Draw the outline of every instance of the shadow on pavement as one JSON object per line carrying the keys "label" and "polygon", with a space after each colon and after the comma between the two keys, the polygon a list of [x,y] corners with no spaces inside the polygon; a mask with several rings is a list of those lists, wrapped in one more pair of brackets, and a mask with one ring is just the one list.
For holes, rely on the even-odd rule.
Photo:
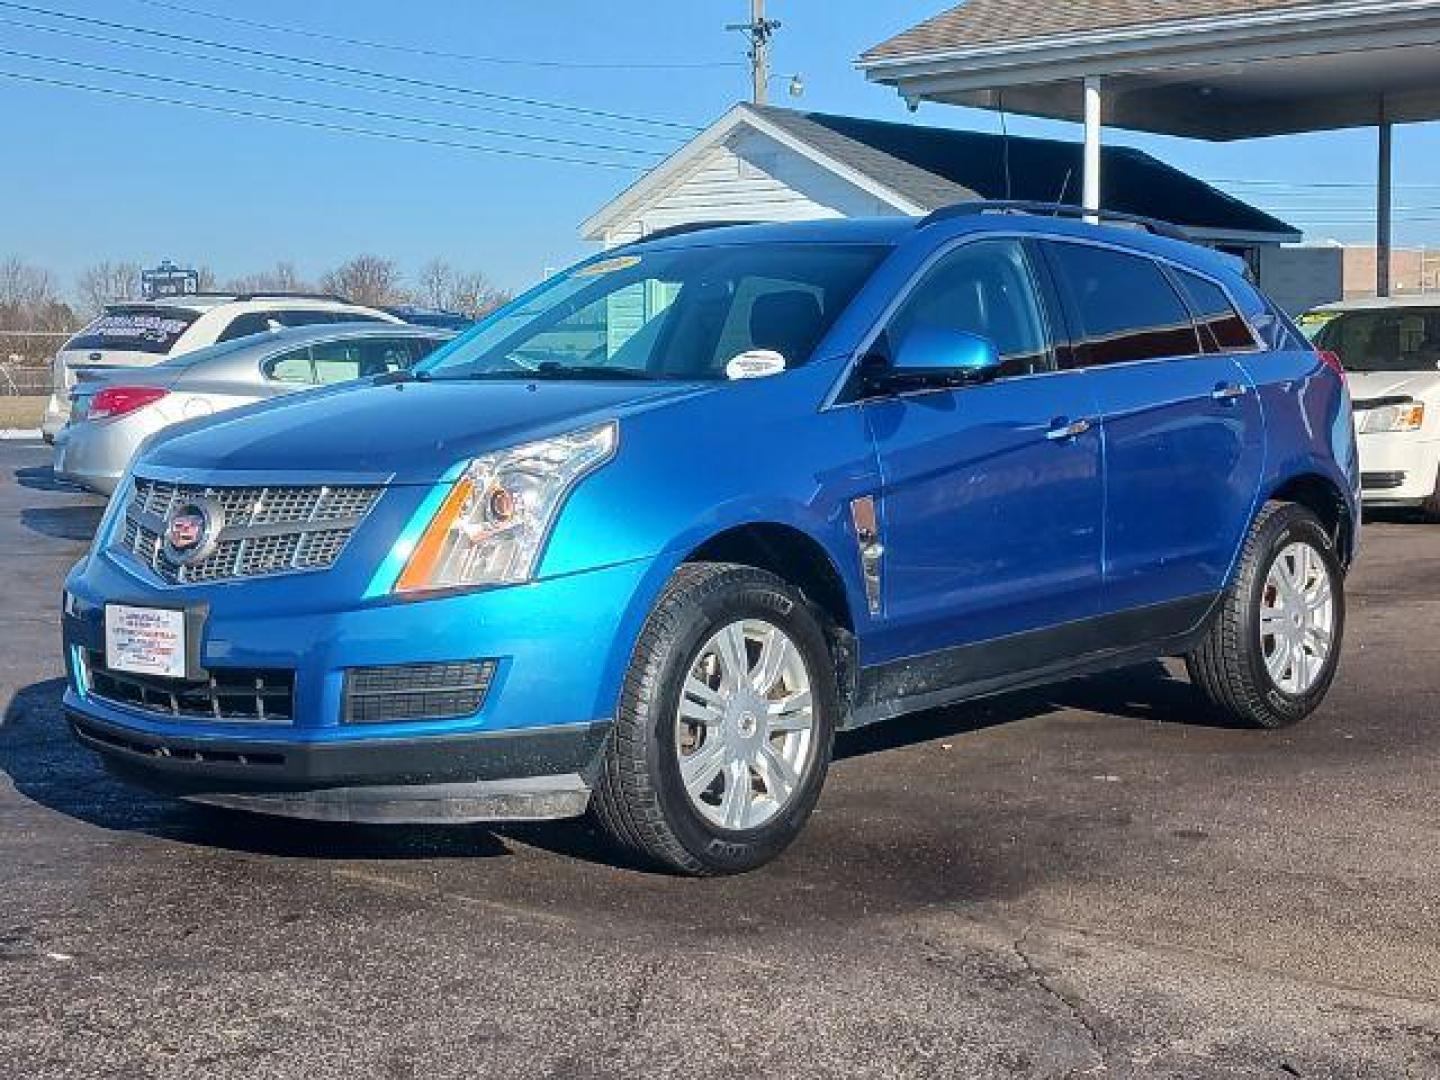
{"label": "shadow on pavement", "polygon": [[[47,808],[104,829],[131,832],[229,850],[294,858],[374,860],[495,857],[510,853],[500,834],[479,826],[364,826],[298,821],[194,805],[126,784],[108,774],[96,755],[77,744],[69,734],[59,705],[66,681],[53,678],[18,690],[8,704],[0,728],[0,771],[9,776],[20,794]],[[607,857],[587,831],[572,822],[543,827],[516,827],[525,843],[596,861]]]}
{"label": "shadow on pavement", "polygon": [[48,508],[27,508],[21,510],[20,519],[23,526],[39,534],[56,539],[83,542],[90,541],[98,527],[104,508],[99,506],[68,506]]}
{"label": "shadow on pavement", "polygon": [[[131,832],[229,850],[291,858],[388,860],[495,857],[509,854],[509,839],[586,862],[639,868],[618,854],[585,822],[475,826],[365,826],[297,821],[193,805],[122,783],[107,773],[96,756],[71,739],[59,708],[65,680],[52,679],[20,689],[7,706],[0,729],[0,770],[9,775],[19,793],[49,809],[106,829]],[[835,757],[842,769],[846,761],[1067,709],[1077,709],[1152,722],[1207,722],[1203,707],[1187,682],[1173,678],[1159,662],[1137,668],[1032,691],[1016,693],[846,733],[838,738]]]}
{"label": "shadow on pavement", "polygon": [[1155,662],[1029,690],[1013,692],[911,716],[841,734],[837,739],[835,759],[840,761],[981,730],[1065,710],[1078,710],[1140,721],[1226,729],[1236,726],[1226,718],[1215,715],[1189,682],[1172,676],[1163,662]]}
{"label": "shadow on pavement", "polygon": [[50,465],[17,468],[14,472],[15,479],[20,486],[34,490],[51,492],[86,493],[85,489],[75,484],[59,479]]}

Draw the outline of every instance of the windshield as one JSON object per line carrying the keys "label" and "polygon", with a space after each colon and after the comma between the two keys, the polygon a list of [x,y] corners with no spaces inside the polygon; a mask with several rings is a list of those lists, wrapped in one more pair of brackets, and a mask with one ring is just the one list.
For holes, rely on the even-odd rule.
{"label": "windshield", "polygon": [[1344,312],[1326,321],[1312,336],[1317,347],[1336,353],[1347,370],[1355,372],[1400,372],[1433,371],[1440,367],[1440,308],[1406,307]]}
{"label": "windshield", "polygon": [[887,252],[884,247],[811,244],[751,244],[615,254],[582,264],[502,308],[422,365],[423,376],[438,379],[634,379],[715,380],[726,378],[733,360],[763,351],[772,371],[805,364],[827,331]]}

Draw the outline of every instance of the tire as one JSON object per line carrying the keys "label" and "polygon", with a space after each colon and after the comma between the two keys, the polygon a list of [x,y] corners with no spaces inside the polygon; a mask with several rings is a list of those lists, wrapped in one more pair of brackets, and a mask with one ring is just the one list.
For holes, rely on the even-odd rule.
{"label": "tire", "polygon": [[[1191,680],[1216,711],[1232,721],[1259,728],[1276,729],[1292,726],[1310,715],[1323,701],[1333,681],[1343,642],[1345,618],[1344,575],[1332,539],[1313,512],[1294,503],[1270,502],[1263,507],[1247,535],[1235,579],[1225,593],[1201,644],[1185,658]],[[1268,626],[1283,626],[1285,635],[1291,633],[1288,613],[1282,618],[1274,604],[1285,602],[1271,581],[1272,568],[1282,576],[1297,564],[1288,556],[1298,545],[1310,551],[1315,582],[1321,570],[1327,576],[1331,601],[1326,622],[1329,644],[1322,658],[1309,651],[1321,649],[1320,631],[1296,626],[1293,632],[1305,641],[1296,660],[1279,636],[1262,632],[1262,614]],[[1321,617],[1304,599],[1293,606],[1310,612],[1302,617],[1319,625]],[[1271,662],[1281,667],[1279,678],[1272,670]]]}
{"label": "tire", "polygon": [[[591,801],[591,815],[603,832],[622,848],[665,869],[697,877],[749,871],[777,857],[799,833],[814,808],[827,773],[840,704],[834,663],[822,623],[799,592],[771,573],[734,564],[696,563],[682,566],[668,584],[643,627],[622,687],[620,702]],[[765,697],[744,696],[760,683],[765,654],[750,672],[750,648],[772,640],[764,626],[778,630],[792,648],[777,647],[775,655],[787,657],[784,678],[773,685],[786,702],[803,700],[791,687],[808,678],[810,705],[781,713]],[[723,642],[733,643],[737,624],[746,658],[741,678],[745,687],[724,698],[729,677]],[[682,778],[682,759],[697,787],[716,754],[731,755],[706,791],[691,794]],[[694,673],[719,686],[711,700],[694,697]],[[687,716],[704,712],[707,724],[681,727],[682,690]],[[808,723],[808,737],[780,731],[779,725]],[[739,769],[745,782],[732,784],[733,769]]]}
{"label": "tire", "polygon": [[1421,509],[1422,515],[1427,522],[1434,523],[1440,523],[1440,470],[1437,470],[1437,478],[1434,493],[1423,502]]}

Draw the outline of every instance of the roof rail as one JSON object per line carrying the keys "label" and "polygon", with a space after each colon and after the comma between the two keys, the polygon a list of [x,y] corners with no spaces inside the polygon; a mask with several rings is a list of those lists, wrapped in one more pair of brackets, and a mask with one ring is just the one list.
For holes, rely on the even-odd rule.
{"label": "roof rail", "polygon": [[1006,200],[971,200],[950,205],[935,211],[922,220],[921,226],[944,220],[990,213],[1008,213],[1081,219],[1093,218],[1102,223],[1110,222],[1140,226],[1155,235],[1187,242],[1192,239],[1184,229],[1174,224],[1150,217],[1105,209],[1091,210],[1072,204]]}
{"label": "roof rail", "polygon": [[759,224],[750,220],[720,220],[718,221],[701,221],[679,224],[654,231],[624,246],[685,235],[720,228]]}
{"label": "roof rail", "polygon": [[352,304],[353,302],[346,298],[335,294],[319,292],[273,290],[261,290],[259,291],[233,294],[233,298],[237,301],[251,301],[261,299],[302,299]]}

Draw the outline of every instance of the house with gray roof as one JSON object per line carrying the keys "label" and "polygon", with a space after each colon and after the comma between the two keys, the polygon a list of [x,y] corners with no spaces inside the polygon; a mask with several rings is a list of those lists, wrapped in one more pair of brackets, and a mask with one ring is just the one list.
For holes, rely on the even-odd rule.
{"label": "house with gray roof", "polygon": [[[1017,137],[740,104],[594,214],[582,227],[583,236],[611,246],[636,240],[659,229],[702,221],[782,221],[832,217],[923,215],[952,203],[984,198],[1078,204],[1083,167],[1081,145],[1064,141]],[[1195,240],[1249,257],[1259,249],[1300,240],[1294,227],[1139,150],[1112,145],[1105,149],[1108,209],[1159,218],[1180,226]]]}

